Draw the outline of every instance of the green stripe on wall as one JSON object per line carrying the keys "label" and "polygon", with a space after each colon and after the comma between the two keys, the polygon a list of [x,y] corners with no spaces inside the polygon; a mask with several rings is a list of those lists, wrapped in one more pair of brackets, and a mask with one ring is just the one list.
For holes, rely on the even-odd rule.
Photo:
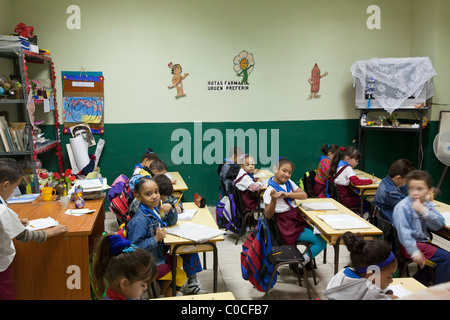
{"label": "green stripe on wall", "polygon": [[[296,183],[305,172],[317,168],[321,146],[325,143],[334,143],[340,146],[359,145],[351,142],[358,132],[358,119],[346,120],[288,121],[266,122],[247,122],[201,123],[202,132],[195,132],[195,123],[147,123],[125,124],[105,124],[105,132],[102,137],[106,142],[99,164],[103,176],[107,178],[110,185],[119,174],[130,176],[135,164],[139,163],[142,154],[149,147],[153,148],[160,158],[166,162],[169,171],[179,171],[189,188],[185,193],[185,201],[193,201],[194,194],[198,193],[205,197],[208,205],[215,205],[219,198],[219,179],[217,173],[218,164],[194,164],[195,157],[199,158],[199,154],[194,152],[194,147],[203,152],[213,141],[203,141],[203,135],[210,129],[217,129],[223,138],[223,149],[226,147],[226,130],[252,130],[258,134],[265,129],[270,151],[271,130],[279,130],[279,155],[292,160],[296,166],[292,178]],[[387,174],[390,164],[398,158],[408,158],[416,165],[417,153],[416,133],[388,132],[375,131],[366,133],[366,158],[365,171],[372,173],[379,177],[383,177]],[[432,174],[436,186],[445,166],[435,158],[432,147],[433,139],[437,132],[438,122],[432,122],[424,132],[423,143],[424,157],[422,169],[427,170]],[[180,142],[171,140],[172,133],[178,129],[185,129],[191,138],[191,164],[174,164],[171,158],[171,152]],[[442,194],[438,200],[450,203],[449,174],[441,186]],[[50,170],[57,168],[56,158],[51,153],[40,157]],[[61,134],[66,169],[70,167],[65,147],[69,140],[69,134]],[[89,154],[95,153],[95,147],[90,147]],[[96,141],[101,136],[95,135]],[[261,136],[257,135],[258,143]],[[50,130],[48,125],[45,131]],[[223,150],[223,156],[227,156]]]}

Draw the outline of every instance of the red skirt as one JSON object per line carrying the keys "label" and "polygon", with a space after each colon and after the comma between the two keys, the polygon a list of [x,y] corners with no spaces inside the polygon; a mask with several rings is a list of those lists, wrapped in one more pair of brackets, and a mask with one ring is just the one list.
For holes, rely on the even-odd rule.
{"label": "red skirt", "polygon": [[287,211],[281,213],[277,213],[277,222],[278,228],[280,232],[282,240],[283,240],[285,245],[294,245],[296,242],[299,236],[303,231],[307,224],[297,206]]}
{"label": "red skirt", "polygon": [[[425,258],[425,259],[429,260],[435,253],[438,247],[435,245],[431,243],[427,242],[416,242],[417,246],[419,249],[423,254]],[[401,252],[403,256],[409,259],[413,259],[412,258],[407,252],[406,249],[402,246],[401,247]]]}
{"label": "red skirt", "polygon": [[318,196],[325,192],[326,190],[326,185],[320,183],[316,181],[315,182],[313,186],[311,191],[313,195],[317,195]]}
{"label": "red skirt", "polygon": [[351,190],[349,186],[345,186],[337,185],[337,187],[341,202],[341,204],[347,207],[348,208],[352,208],[356,207],[360,205],[360,197],[352,190]]}

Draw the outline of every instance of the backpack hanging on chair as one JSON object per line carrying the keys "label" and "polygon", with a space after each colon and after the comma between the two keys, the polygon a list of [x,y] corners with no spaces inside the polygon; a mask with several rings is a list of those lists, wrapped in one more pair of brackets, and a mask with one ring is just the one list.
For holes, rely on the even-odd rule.
{"label": "backpack hanging on chair", "polygon": [[[247,280],[256,287],[257,290],[261,292],[266,292],[275,266],[267,261],[267,256],[272,250],[272,242],[268,231],[268,227],[263,218],[259,218],[257,228],[253,230],[242,246],[241,259],[241,270],[243,279]],[[271,285],[270,289],[274,286],[277,280],[277,276],[275,275]]]}

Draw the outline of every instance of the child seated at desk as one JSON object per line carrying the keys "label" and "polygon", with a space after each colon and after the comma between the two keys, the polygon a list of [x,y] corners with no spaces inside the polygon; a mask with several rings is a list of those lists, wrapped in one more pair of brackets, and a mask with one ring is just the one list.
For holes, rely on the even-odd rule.
{"label": "child seated at desk", "polygon": [[326,247],[326,241],[319,235],[314,233],[308,226],[295,202],[295,199],[307,199],[306,193],[293,182],[290,178],[292,174],[294,166],[292,162],[285,158],[280,158],[274,168],[275,175],[269,179],[267,188],[264,193],[263,198],[265,205],[265,216],[270,219],[276,215],[277,225],[285,245],[294,245],[298,241],[306,241],[312,243],[311,250],[312,257],[305,253],[305,265]]}
{"label": "child seated at desk", "polygon": [[152,149],[148,148],[146,152],[142,155],[141,161],[139,164],[135,165],[132,176],[139,174],[143,175],[147,175],[150,172],[149,167],[152,162],[159,159],[156,153],[154,153]]}
{"label": "child seated at desk", "polygon": [[249,212],[257,210],[259,199],[257,192],[261,189],[262,183],[254,180],[253,176],[255,169],[255,163],[253,157],[247,154],[241,156],[242,161],[241,168],[234,182],[235,186],[240,191],[242,200],[244,204],[246,212]]}
{"label": "child seated at desk", "polygon": [[64,225],[58,225],[46,231],[30,231],[25,228],[29,223],[27,219],[19,219],[18,215],[13,210],[9,208],[6,201],[12,194],[15,188],[19,185],[22,180],[23,172],[14,159],[8,158],[2,158],[0,161],[0,300],[15,300],[15,294],[11,264],[16,253],[13,241],[15,239],[24,242],[29,242],[33,241],[43,243],[49,238],[65,233],[70,229]]}
{"label": "child seated at desk", "polygon": [[320,160],[315,177],[314,178],[314,182],[312,189],[312,194],[315,195],[320,196],[327,192],[327,182],[329,178],[327,172],[330,167],[331,161],[333,159],[334,155],[339,149],[338,145],[332,144],[324,144],[321,149],[321,150],[324,155],[320,157]]}
{"label": "child seated at desk", "polygon": [[[401,247],[402,255],[418,264],[422,269],[425,264],[425,260],[430,260],[436,264],[435,271],[435,284],[438,284],[450,281],[450,253],[434,244],[430,242],[431,238],[428,229],[432,231],[436,231],[444,227],[445,223],[445,219],[435,208],[432,202],[428,201],[427,197],[432,187],[432,178],[430,174],[424,171],[419,170],[415,170],[406,175],[406,180],[409,195],[398,203],[395,207],[393,213],[393,223],[397,231]],[[424,282],[419,277],[423,275],[416,275],[418,281]]]}
{"label": "child seated at desk", "polygon": [[412,163],[406,159],[400,159],[391,164],[388,175],[381,180],[374,199],[374,204],[380,208],[383,217],[390,222],[392,222],[392,216],[394,208],[398,203],[408,195],[408,193],[405,176],[414,169]]}
{"label": "child seated at desk", "polygon": [[172,290],[171,285],[174,281],[178,291],[184,283],[186,279],[186,273],[181,269],[182,261],[181,257],[177,256],[177,269],[175,282],[172,278],[172,260],[170,254],[164,249],[164,239],[166,235],[165,227],[176,224],[178,219],[178,214],[172,210],[162,217],[158,208],[161,200],[158,186],[154,180],[148,176],[143,176],[135,182],[134,186],[135,196],[140,203],[136,213],[128,224],[127,239],[133,244],[152,253],[155,258],[158,269],[158,274],[156,279],[161,281],[161,294],[167,297],[172,295]]}
{"label": "child seated at desk", "polygon": [[[182,212],[183,210],[182,202],[180,201],[183,195],[181,194],[178,198],[173,195],[173,187],[169,178],[163,174],[156,174],[153,178],[158,186],[161,199],[160,210],[161,217],[174,211],[178,214]],[[179,254],[183,261],[183,269],[186,273],[187,277],[187,281],[183,289],[184,293],[189,294],[203,294],[207,293],[202,287],[197,277],[197,273],[203,271],[198,252],[188,254]]]}
{"label": "child seated at desk", "polygon": [[392,277],[397,268],[397,260],[395,256],[391,251],[389,245],[383,242],[375,240],[363,240],[362,236],[353,234],[352,232],[345,232],[342,238],[350,253],[351,266],[346,267],[336,274],[329,282],[324,294],[329,300],[389,300],[398,298],[385,290],[389,284],[393,282]]}
{"label": "child seated at desk", "polygon": [[370,179],[359,179],[353,170],[358,164],[361,157],[361,153],[353,145],[346,148],[341,147],[336,153],[333,158],[329,170],[329,175],[336,185],[337,187],[341,203],[348,208],[353,208],[360,205],[360,197],[350,188],[350,184],[357,185],[368,185],[374,182]]}
{"label": "child seated at desk", "polygon": [[221,187],[222,195],[227,195],[230,191],[230,187],[233,183],[239,173],[240,169],[238,165],[238,160],[243,154],[242,150],[238,147],[234,147],[230,152],[230,156],[224,160],[223,164],[219,165],[218,172],[221,182]]}
{"label": "child seated at desk", "polygon": [[135,300],[139,299],[147,288],[147,284],[153,281],[157,275],[157,267],[152,255],[145,250],[134,246],[127,240],[118,235],[113,235],[103,235],[98,242],[93,256],[92,267],[92,281],[94,292],[98,299],[111,300]]}

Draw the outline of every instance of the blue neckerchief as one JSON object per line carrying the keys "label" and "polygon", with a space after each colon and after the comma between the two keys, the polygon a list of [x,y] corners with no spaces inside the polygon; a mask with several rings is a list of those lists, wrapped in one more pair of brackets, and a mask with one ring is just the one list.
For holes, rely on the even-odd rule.
{"label": "blue neckerchief", "polygon": [[224,160],[226,163],[233,164],[236,168],[237,166],[233,161],[228,158],[225,158]]}
{"label": "blue neckerchief", "polygon": [[[268,181],[268,185],[273,187],[278,193],[279,191],[286,192],[291,192],[292,188],[292,186],[289,180],[285,183],[286,187],[286,190],[283,189],[279,184],[274,181],[274,177],[272,176]],[[291,198],[284,198],[288,205],[291,205],[291,201],[293,201],[293,199]]]}
{"label": "blue neckerchief", "polygon": [[135,165],[134,169],[138,168],[138,167],[142,169],[143,169],[143,165],[142,164],[138,164],[136,165]]}
{"label": "blue neckerchief", "polygon": [[156,214],[155,212],[145,205],[141,203],[140,204],[140,208],[144,213],[149,214],[150,214],[157,219],[160,224],[160,226],[165,227],[167,227],[167,224],[161,220],[161,219],[159,216],[159,211],[157,207],[154,207],[154,210],[158,213]]}
{"label": "blue neckerchief", "polygon": [[338,167],[338,168],[343,166],[346,165],[350,166],[350,164],[343,160],[340,160],[337,167]]}
{"label": "blue neckerchief", "polygon": [[246,171],[246,172],[249,176],[249,178],[250,176],[253,181],[254,181],[254,178],[253,173],[250,173]]}
{"label": "blue neckerchief", "polygon": [[344,275],[350,278],[356,279],[360,279],[361,277],[359,276],[352,270],[348,267],[347,266],[344,270]]}
{"label": "blue neckerchief", "polygon": [[328,158],[329,159],[327,156],[322,156],[320,157],[320,161],[321,161]]}

